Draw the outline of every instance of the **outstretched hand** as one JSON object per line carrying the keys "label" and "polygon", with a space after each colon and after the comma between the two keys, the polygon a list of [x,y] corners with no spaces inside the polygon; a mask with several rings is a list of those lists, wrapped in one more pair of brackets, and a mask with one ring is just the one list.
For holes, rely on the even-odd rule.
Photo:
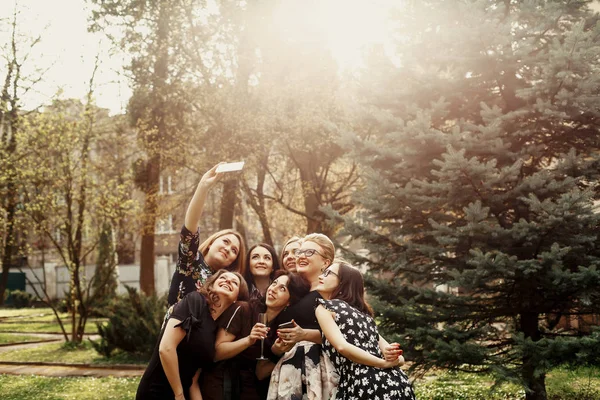
{"label": "outstretched hand", "polygon": [[200,181],[200,184],[207,187],[211,187],[215,184],[221,179],[222,175],[222,173],[220,173],[216,172],[217,167],[225,162],[220,162],[214,166],[203,175]]}

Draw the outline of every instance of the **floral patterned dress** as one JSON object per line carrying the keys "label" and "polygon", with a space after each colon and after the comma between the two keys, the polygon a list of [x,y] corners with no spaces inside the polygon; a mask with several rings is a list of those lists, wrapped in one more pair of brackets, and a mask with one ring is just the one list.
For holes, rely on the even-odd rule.
{"label": "floral patterned dress", "polygon": [[171,281],[168,298],[168,305],[169,307],[175,304],[179,301],[187,294],[195,291],[204,284],[207,279],[212,275],[212,271],[205,261],[203,256],[199,251],[199,232],[192,233],[183,225],[181,231],[178,252],[178,260],[174,274]]}
{"label": "floral patterned dress", "polygon": [[[339,374],[340,379],[335,399],[352,400],[368,399],[375,400],[414,400],[415,396],[407,377],[400,368],[381,369],[360,364],[351,361],[338,353],[328,340],[323,336],[323,350],[328,355]],[[378,357],[383,358],[379,346],[379,336],[376,324],[372,317],[362,313],[341,300],[331,300],[317,299],[317,303],[324,306],[328,310],[335,313],[335,321],[347,342],[364,350]]]}

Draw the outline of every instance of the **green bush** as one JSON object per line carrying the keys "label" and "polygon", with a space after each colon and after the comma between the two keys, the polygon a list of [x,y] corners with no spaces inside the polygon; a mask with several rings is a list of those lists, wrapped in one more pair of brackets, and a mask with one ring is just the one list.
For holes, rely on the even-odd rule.
{"label": "green bush", "polygon": [[107,324],[96,323],[100,337],[99,341],[92,341],[95,350],[106,357],[110,357],[114,350],[119,349],[136,356],[140,356],[149,359],[153,351],[159,336],[161,327],[166,311],[166,297],[148,296],[138,293],[136,289],[126,286],[127,294],[119,296],[112,300],[108,308],[107,316],[109,320]]}
{"label": "green bush", "polygon": [[17,290],[12,290],[9,295],[10,302],[14,308],[30,308],[33,303],[33,296],[25,291]]}

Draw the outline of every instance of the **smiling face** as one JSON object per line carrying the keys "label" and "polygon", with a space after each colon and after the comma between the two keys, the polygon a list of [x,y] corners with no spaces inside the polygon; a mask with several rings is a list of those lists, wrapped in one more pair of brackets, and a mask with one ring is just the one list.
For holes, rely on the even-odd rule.
{"label": "smiling face", "polygon": [[269,309],[281,310],[286,307],[289,303],[290,299],[290,294],[288,290],[288,286],[289,280],[288,276],[284,275],[275,279],[267,289],[266,298],[266,304]]}
{"label": "smiling face", "polygon": [[295,250],[300,248],[300,244],[299,240],[288,244],[284,249],[282,253],[282,258],[283,268],[288,271],[293,272],[297,272],[297,260],[294,254]]}
{"label": "smiling face", "polygon": [[273,258],[270,252],[266,248],[259,246],[252,250],[250,254],[249,267],[251,275],[255,277],[268,277],[273,271]]}
{"label": "smiling face", "polygon": [[239,277],[234,274],[230,272],[224,272],[216,279],[211,288],[211,292],[216,295],[220,297],[228,300],[232,302],[236,301],[238,297],[241,283]]}
{"label": "smiling face", "polygon": [[316,289],[321,295],[324,299],[330,299],[335,289],[340,285],[339,272],[339,264],[335,263],[330,266],[324,270],[318,278],[318,285]]}
{"label": "smiling face", "polygon": [[315,242],[309,241],[304,241],[296,253],[300,252],[301,253],[306,250],[312,250],[316,251],[312,255],[304,254],[297,255],[297,273],[298,273],[311,283],[311,285],[315,284],[322,270],[323,270],[330,265],[331,261],[323,256],[324,252],[323,248]]}
{"label": "smiling face", "polygon": [[205,260],[212,269],[216,270],[229,267],[238,257],[240,246],[240,240],[233,234],[229,233],[215,239],[213,243],[211,244],[205,257]]}

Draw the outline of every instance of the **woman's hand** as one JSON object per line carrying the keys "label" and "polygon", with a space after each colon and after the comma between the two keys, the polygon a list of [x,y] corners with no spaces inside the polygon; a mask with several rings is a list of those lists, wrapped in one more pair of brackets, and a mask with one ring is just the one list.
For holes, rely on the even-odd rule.
{"label": "woman's hand", "polygon": [[398,343],[391,343],[383,349],[383,355],[385,360],[388,361],[392,361],[398,359],[399,356],[402,356],[403,352]]}
{"label": "woman's hand", "polygon": [[286,344],[281,338],[277,338],[271,348],[272,352],[277,355],[281,355],[292,349],[294,347],[294,343],[288,343]]}
{"label": "woman's hand", "polygon": [[200,181],[199,185],[201,185],[208,188],[214,186],[214,184],[218,182],[222,176],[222,174],[216,172],[217,167],[221,164],[223,164],[223,162],[221,162],[214,166],[203,175]]}
{"label": "woman's hand", "polygon": [[302,328],[292,320],[294,327],[288,328],[278,329],[277,333],[279,338],[287,345],[291,344],[292,345],[305,339],[306,333],[303,328]]}
{"label": "woman's hand", "polygon": [[253,327],[248,337],[250,341],[250,345],[252,345],[258,340],[266,338],[267,334],[268,334],[269,328],[265,325],[261,323],[256,323]]}

